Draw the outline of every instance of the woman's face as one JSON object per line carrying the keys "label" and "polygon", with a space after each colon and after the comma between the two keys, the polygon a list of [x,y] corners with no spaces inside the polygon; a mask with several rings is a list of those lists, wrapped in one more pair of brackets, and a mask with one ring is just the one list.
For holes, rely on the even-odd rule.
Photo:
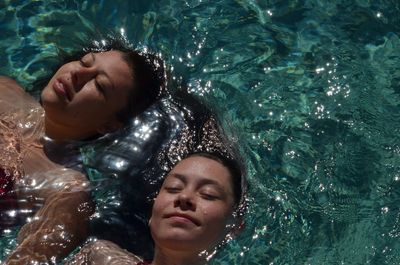
{"label": "woman's face", "polygon": [[162,248],[174,250],[182,250],[199,253],[204,250],[208,250],[218,244],[224,237],[229,229],[227,226],[232,219],[232,214],[234,205],[233,188],[230,174],[227,168],[215,160],[199,156],[193,156],[179,162],[170,172],[166,178],[154,203],[150,225],[153,238],[157,246]]}
{"label": "woman's face", "polygon": [[117,122],[115,114],[123,108],[128,102],[129,95],[133,86],[133,79],[130,68],[127,63],[123,60],[121,51],[109,51],[100,53],[89,53],[84,56],[78,61],[73,61],[64,65],[57,71],[43,91],[41,97],[46,117],[55,125],[74,130],[91,131],[95,134],[109,126],[121,126]]}

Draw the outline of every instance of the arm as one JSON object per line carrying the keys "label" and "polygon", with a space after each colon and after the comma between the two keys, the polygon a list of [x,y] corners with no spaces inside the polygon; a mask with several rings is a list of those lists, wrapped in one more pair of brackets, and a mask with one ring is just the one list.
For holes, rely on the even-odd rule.
{"label": "arm", "polygon": [[[31,221],[22,227],[17,238],[19,245],[9,257],[6,264],[29,264],[35,262],[42,264],[45,262],[52,263],[68,254],[85,239],[88,232],[88,220],[93,211],[93,207],[90,196],[89,184],[84,175],[76,171],[64,168],[51,162],[43,152],[42,148],[38,147],[37,134],[41,132],[39,122],[37,126],[32,127],[32,132],[28,130],[22,132],[24,139],[20,146],[23,163],[23,177],[15,179],[14,188],[18,197],[19,209],[36,210],[40,208]],[[42,118],[39,110],[33,117],[29,111],[40,107],[33,97],[24,91],[21,86],[11,78],[0,76],[0,117],[6,117],[9,121],[22,120],[29,116],[34,123]]]}
{"label": "arm", "polygon": [[[37,209],[36,205],[41,205],[40,209],[31,221],[23,226],[17,238],[19,245],[8,259],[7,264],[28,264],[35,261],[40,262],[49,262],[53,259],[58,259],[66,255],[85,239],[88,229],[88,220],[93,211],[88,182],[84,176],[78,172],[66,169],[49,161],[41,148],[30,147],[38,132],[22,133],[24,137],[32,136],[25,139],[26,143],[22,143],[21,147],[23,159],[24,177],[17,179],[13,189],[17,192],[20,209]],[[33,97],[26,93],[18,83],[12,79],[4,76],[0,76],[0,115],[7,118],[11,122],[31,116],[29,111],[40,106]],[[35,113],[34,120],[40,119],[41,112]]]}
{"label": "arm", "polygon": [[41,201],[44,201],[43,205],[29,223],[25,224],[19,232],[17,240],[19,244],[15,251],[8,258],[6,264],[29,264],[36,261],[38,264],[47,263],[52,264],[67,255],[86,239],[88,232],[88,222],[94,208],[90,196],[88,183],[85,177],[81,174],[75,171],[66,169],[60,169],[38,174],[34,174],[17,184],[19,198],[35,198],[33,199],[25,200],[27,205],[31,206]]}
{"label": "arm", "polygon": [[92,264],[101,265],[132,265],[137,264],[142,261],[140,258],[125,250],[121,248],[115,244],[109,241],[103,240],[96,240],[98,241],[93,241],[85,245],[71,260],[66,263],[66,265],[88,265]]}

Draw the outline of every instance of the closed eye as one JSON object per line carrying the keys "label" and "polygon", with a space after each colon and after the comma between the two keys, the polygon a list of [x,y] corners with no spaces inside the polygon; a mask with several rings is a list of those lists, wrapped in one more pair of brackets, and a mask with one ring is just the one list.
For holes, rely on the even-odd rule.
{"label": "closed eye", "polygon": [[164,191],[165,190],[169,193],[179,193],[182,189],[178,187],[164,187]]}
{"label": "closed eye", "polygon": [[103,87],[96,79],[95,81],[95,85],[97,89],[100,93],[104,94],[104,92],[105,92]]}
{"label": "closed eye", "polygon": [[85,56],[79,59],[79,61],[80,65],[84,67],[89,67],[90,66],[87,61],[86,59],[85,61]]}
{"label": "closed eye", "polygon": [[86,67],[88,66],[86,65],[85,64],[85,60],[84,62],[83,58],[80,58],[79,61],[80,65]]}
{"label": "closed eye", "polygon": [[85,55],[79,59],[79,63],[84,67],[89,67],[93,64],[94,60],[94,54],[92,53],[90,53]]}
{"label": "closed eye", "polygon": [[201,197],[206,200],[215,201],[213,200],[218,200],[220,197],[216,195],[207,193],[201,193]]}
{"label": "closed eye", "polygon": [[218,200],[224,198],[224,194],[217,185],[213,184],[204,184],[198,191],[198,192],[201,197],[202,198],[206,200]]}

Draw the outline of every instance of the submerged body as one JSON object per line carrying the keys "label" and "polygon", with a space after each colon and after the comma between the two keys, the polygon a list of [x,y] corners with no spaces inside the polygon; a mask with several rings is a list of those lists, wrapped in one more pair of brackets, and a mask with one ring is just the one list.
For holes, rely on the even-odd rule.
{"label": "submerged body", "polygon": [[[77,171],[52,162],[46,155],[43,148],[44,126],[44,110],[34,98],[25,93],[21,87],[13,80],[2,76],[0,82],[1,91],[0,104],[0,125],[2,129],[0,134],[1,154],[0,166],[7,174],[2,178],[2,182],[7,182],[7,188],[1,196],[2,208],[8,211],[2,211],[2,226],[8,226],[13,224],[9,215],[17,210],[19,216],[29,217],[40,208],[32,220],[24,225],[18,235],[19,248],[10,258],[8,264],[24,264],[28,261],[18,259],[26,253],[35,252],[39,255],[64,255],[65,251],[70,251],[72,246],[78,244],[85,236],[87,232],[87,227],[86,223],[93,210],[90,204],[90,197],[88,191],[88,183],[84,175]],[[55,240],[42,240],[44,235]],[[62,225],[63,229],[54,229],[58,225]],[[77,207],[87,204],[78,211]],[[79,219],[72,215],[80,216],[80,220],[75,222]],[[38,261],[45,258],[38,257]],[[14,262],[15,257],[19,260]]]}
{"label": "submerged body", "polygon": [[[18,247],[9,257],[6,264],[26,264],[30,263],[53,264],[68,254],[86,238],[88,232],[89,218],[94,211],[90,193],[89,182],[81,172],[64,166],[54,155],[61,155],[49,152],[45,147],[45,137],[50,137],[55,144],[73,141],[85,141],[122,128],[132,117],[145,109],[157,99],[163,80],[158,78],[163,70],[162,66],[155,68],[154,64],[160,62],[159,58],[148,60],[149,53],[145,55],[136,51],[120,47],[117,42],[116,50],[111,46],[102,51],[97,50],[84,54],[62,65],[48,82],[41,94],[41,104],[28,94],[12,79],[0,76],[0,124],[4,128],[0,135],[0,143],[3,153],[0,167],[4,173],[0,180],[4,193],[0,200],[11,216],[21,217],[22,213],[35,214],[22,228],[18,235]],[[11,206],[8,202],[13,195],[18,207]],[[5,214],[6,224],[11,225]]]}

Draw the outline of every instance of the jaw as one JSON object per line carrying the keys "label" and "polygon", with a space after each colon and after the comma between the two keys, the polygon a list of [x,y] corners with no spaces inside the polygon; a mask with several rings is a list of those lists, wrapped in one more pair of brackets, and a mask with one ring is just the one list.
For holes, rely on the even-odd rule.
{"label": "jaw", "polygon": [[83,128],[72,128],[68,126],[58,123],[53,120],[47,115],[45,115],[44,130],[46,135],[54,140],[62,141],[73,140],[82,140],[87,139],[94,136],[98,134],[96,130],[90,130]]}

